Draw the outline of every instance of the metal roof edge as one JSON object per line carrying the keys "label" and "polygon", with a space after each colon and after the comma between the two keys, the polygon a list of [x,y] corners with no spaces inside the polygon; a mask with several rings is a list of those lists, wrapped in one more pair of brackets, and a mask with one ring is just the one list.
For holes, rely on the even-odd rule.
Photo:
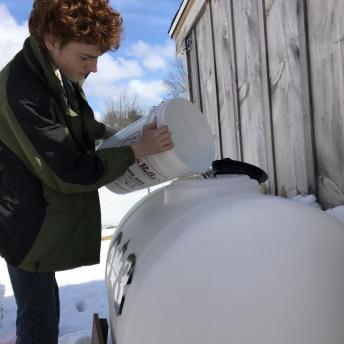
{"label": "metal roof edge", "polygon": [[170,27],[168,31],[169,36],[172,38],[175,31],[177,25],[180,20],[187,5],[190,0],[183,0],[172,21]]}

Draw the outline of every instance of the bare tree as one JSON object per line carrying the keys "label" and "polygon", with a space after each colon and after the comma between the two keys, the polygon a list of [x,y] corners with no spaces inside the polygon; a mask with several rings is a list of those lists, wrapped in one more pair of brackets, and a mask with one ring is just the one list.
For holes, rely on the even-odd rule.
{"label": "bare tree", "polygon": [[163,82],[166,87],[167,87],[168,91],[168,97],[179,97],[188,98],[188,82],[187,69],[184,62],[183,57],[175,56],[175,60],[174,60],[166,77]]}
{"label": "bare tree", "polygon": [[126,127],[130,124],[141,118],[144,114],[144,111],[137,105],[136,101],[136,97],[129,96],[126,90],[121,92],[121,93],[118,101],[111,100],[107,102],[107,107],[103,122],[107,125],[118,131]]}

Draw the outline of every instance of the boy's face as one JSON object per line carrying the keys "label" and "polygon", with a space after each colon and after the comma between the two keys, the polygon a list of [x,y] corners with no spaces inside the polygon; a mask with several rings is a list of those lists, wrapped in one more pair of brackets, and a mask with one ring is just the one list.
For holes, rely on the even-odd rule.
{"label": "boy's face", "polygon": [[58,41],[51,37],[46,37],[45,43],[50,55],[53,65],[53,67],[57,69],[70,80],[74,82],[79,82],[85,78],[88,73],[97,73],[97,65],[98,57],[102,55],[102,53],[98,46],[81,43],[72,41],[62,46]]}

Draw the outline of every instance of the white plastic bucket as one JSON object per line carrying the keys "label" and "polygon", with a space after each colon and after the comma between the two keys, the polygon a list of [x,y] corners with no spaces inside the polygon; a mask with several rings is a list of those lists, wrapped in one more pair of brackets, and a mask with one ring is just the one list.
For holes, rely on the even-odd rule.
{"label": "white plastic bucket", "polygon": [[110,138],[104,141],[98,149],[128,145],[138,142],[141,136],[143,126],[153,121],[156,116],[157,120],[157,127],[167,125],[171,131],[174,144],[174,149],[165,152],[145,157],[136,161],[128,170],[125,174],[113,182],[107,185],[107,188],[116,193],[122,194],[156,185],[176,178],[188,176],[204,172],[208,169],[214,159],[215,149],[213,136],[210,128],[202,113],[190,102],[181,98],[175,98],[162,103],[151,111],[148,115],[133,123]]}

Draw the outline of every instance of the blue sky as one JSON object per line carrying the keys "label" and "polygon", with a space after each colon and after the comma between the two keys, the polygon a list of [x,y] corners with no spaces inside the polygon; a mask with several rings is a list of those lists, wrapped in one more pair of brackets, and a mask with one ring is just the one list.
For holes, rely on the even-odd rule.
{"label": "blue sky", "polygon": [[[157,1],[147,0],[112,0],[111,3],[113,7],[120,11],[124,19],[124,34],[120,49],[116,52],[104,54],[99,60],[98,73],[91,75],[85,83],[85,91],[92,106],[98,115],[105,111],[106,103],[111,99],[117,100],[120,94],[124,89],[130,95],[135,96],[139,104],[146,109],[157,104],[164,98],[166,91],[163,86],[162,81],[168,72],[169,67],[174,57],[174,43],[169,37],[167,32],[174,16],[182,0],[161,0]],[[0,0],[0,49],[2,53],[0,57],[0,68],[2,68],[21,47],[24,40],[28,34],[27,25],[27,20],[34,0]]]}

